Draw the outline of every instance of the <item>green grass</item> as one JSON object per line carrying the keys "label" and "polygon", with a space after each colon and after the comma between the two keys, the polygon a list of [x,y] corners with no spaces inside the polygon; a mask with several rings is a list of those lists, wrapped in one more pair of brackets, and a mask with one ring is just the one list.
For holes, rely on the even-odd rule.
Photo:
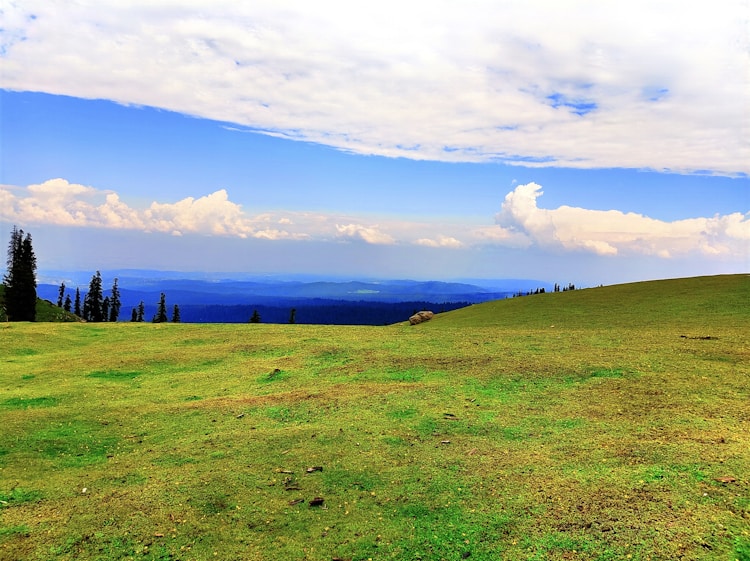
{"label": "green grass", "polygon": [[512,299],[442,314],[420,326],[352,327],[298,325],[82,324],[45,323],[0,325],[0,559],[53,560],[296,560],[366,559],[481,560],[748,560],[750,556],[750,350],[747,343],[750,282],[745,275],[642,283]]}

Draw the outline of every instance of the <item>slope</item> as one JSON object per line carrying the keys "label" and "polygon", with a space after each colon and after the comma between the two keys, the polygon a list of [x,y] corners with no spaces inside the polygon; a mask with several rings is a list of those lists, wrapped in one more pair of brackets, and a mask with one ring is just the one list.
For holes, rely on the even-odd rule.
{"label": "slope", "polygon": [[655,327],[664,329],[690,331],[697,335],[710,336],[715,329],[747,327],[750,320],[750,275],[723,275],[641,282],[565,292],[540,294],[478,304],[437,316],[422,327],[426,329],[437,329],[448,326],[465,327],[510,327],[520,329],[574,329],[587,328],[594,329]]}

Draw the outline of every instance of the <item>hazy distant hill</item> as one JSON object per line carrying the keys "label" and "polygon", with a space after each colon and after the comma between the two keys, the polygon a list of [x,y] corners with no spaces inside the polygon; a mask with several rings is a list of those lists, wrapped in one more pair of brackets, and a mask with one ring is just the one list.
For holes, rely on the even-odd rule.
{"label": "hazy distant hill", "polygon": [[[379,324],[398,322],[415,309],[429,308],[438,311],[448,311],[474,303],[503,299],[518,292],[544,287],[549,290],[551,284],[539,281],[518,279],[514,280],[481,281],[482,285],[460,282],[397,280],[327,280],[314,277],[291,277],[239,275],[235,279],[215,274],[121,270],[101,272],[106,296],[115,276],[118,280],[122,304],[121,320],[128,320],[131,309],[144,301],[147,317],[152,316],[161,293],[165,293],[168,307],[179,305],[183,322],[246,322],[256,308],[266,323],[287,323],[292,307],[297,310],[297,323]],[[40,297],[56,302],[60,283],[65,282],[69,294],[73,297],[77,286],[84,295],[92,273],[48,271],[41,275],[38,293]]]}

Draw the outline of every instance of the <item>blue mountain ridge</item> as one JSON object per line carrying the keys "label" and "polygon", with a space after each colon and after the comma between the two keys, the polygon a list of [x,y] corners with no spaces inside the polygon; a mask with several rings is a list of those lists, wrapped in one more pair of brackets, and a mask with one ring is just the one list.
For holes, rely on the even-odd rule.
{"label": "blue mountain ridge", "polygon": [[[120,321],[130,319],[131,309],[144,301],[147,317],[154,313],[161,293],[165,294],[169,313],[174,304],[179,305],[182,322],[246,322],[254,310],[258,309],[266,323],[288,322],[291,308],[296,308],[297,323],[327,323],[378,324],[401,321],[415,309],[431,308],[435,311],[445,311],[472,304],[509,297],[519,292],[551,287],[550,283],[526,279],[479,280],[480,285],[467,282],[398,280],[358,280],[330,279],[308,276],[294,276],[121,270],[101,271],[105,296],[109,295],[113,281],[117,277],[122,305]],[[46,271],[39,274],[38,297],[57,302],[60,283],[65,282],[66,292],[74,300],[76,287],[80,289],[83,298],[93,273],[57,271]]]}

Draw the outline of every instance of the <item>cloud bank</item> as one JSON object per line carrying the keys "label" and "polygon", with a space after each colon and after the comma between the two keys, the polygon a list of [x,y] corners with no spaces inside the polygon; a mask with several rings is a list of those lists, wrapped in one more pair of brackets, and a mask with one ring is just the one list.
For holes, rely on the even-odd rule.
{"label": "cloud bank", "polygon": [[637,0],[617,4],[586,0],[548,2],[539,0],[398,2],[386,0],[377,3],[279,0],[245,2],[179,3],[164,0],[102,1],[94,4],[44,0],[28,0],[3,7],[0,87],[157,107],[243,126],[266,134],[317,142],[355,153],[447,161],[496,161],[527,166],[620,167],[736,175],[750,173],[750,74],[747,1],[723,0],[718,3]]}
{"label": "cloud bank", "polygon": [[166,233],[178,236],[190,234],[239,238],[357,243],[373,245],[412,245],[442,250],[460,251],[490,245],[524,249],[534,246],[557,253],[584,252],[602,256],[648,255],[666,259],[692,254],[716,258],[746,260],[750,252],[750,212],[685,219],[669,222],[653,219],[643,215],[612,210],[605,211],[563,206],[553,209],[540,208],[537,203],[543,194],[542,187],[535,183],[520,185],[506,195],[494,220],[488,215],[488,224],[480,226],[458,223],[405,221],[392,219],[304,212],[266,212],[252,215],[229,199],[229,193],[223,189],[198,198],[188,197],[176,202],[153,202],[145,208],[135,208],[122,201],[117,193],[77,184],[59,178],[26,187],[0,186],[0,220],[12,223],[131,230]]}
{"label": "cloud bank", "polygon": [[723,256],[747,259],[750,254],[750,213],[735,213],[707,218],[694,218],[667,222],[653,219],[643,215],[615,210],[602,211],[565,206],[552,210],[542,209],[537,206],[537,199],[543,195],[542,187],[534,182],[519,187],[507,195],[495,220],[507,238],[522,243],[569,251],[585,251],[604,256],[627,254],[652,255],[665,258],[697,252],[706,256]]}

